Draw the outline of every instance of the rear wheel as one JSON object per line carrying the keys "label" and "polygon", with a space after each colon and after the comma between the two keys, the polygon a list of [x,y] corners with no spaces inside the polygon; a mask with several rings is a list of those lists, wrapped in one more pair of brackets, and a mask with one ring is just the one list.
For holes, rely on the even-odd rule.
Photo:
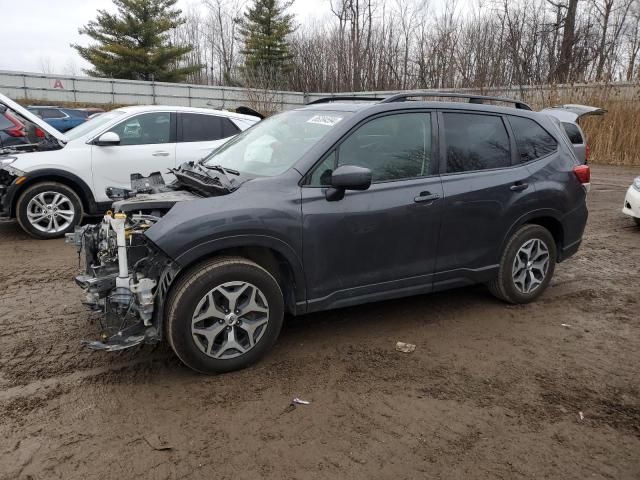
{"label": "rear wheel", "polygon": [[498,275],[493,281],[488,284],[490,291],[497,297],[507,302],[521,304],[531,302],[541,295],[547,287],[554,273],[556,260],[556,246],[554,238],[548,230],[538,225],[524,225],[514,233],[508,242],[501,259]]}
{"label": "rear wheel", "polygon": [[222,257],[208,262],[188,272],[179,282],[168,299],[167,307],[166,330],[170,345],[182,362],[192,369],[206,374],[228,372],[246,367],[261,358],[274,344],[282,327],[284,310],[283,294],[275,278],[266,270],[255,263],[240,257]]}
{"label": "rear wheel", "polygon": [[16,207],[16,217],[21,227],[32,236],[41,239],[48,239],[62,237],[67,233],[72,232],[83,216],[81,200],[73,190],[65,185],[55,182],[42,182],[27,188],[19,198]]}

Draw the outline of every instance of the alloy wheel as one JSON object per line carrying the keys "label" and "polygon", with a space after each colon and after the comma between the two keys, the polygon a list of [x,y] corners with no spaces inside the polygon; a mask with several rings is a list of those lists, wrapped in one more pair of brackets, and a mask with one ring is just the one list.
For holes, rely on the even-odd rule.
{"label": "alloy wheel", "polygon": [[195,309],[192,319],[191,333],[196,346],[206,355],[216,359],[230,359],[244,354],[250,350],[260,341],[266,330],[269,319],[269,307],[265,297],[261,290],[251,283],[239,281],[235,281],[222,284],[209,291],[199,302]]}
{"label": "alloy wheel", "polygon": [[529,240],[523,244],[516,254],[513,264],[512,271],[512,277],[516,288],[520,293],[529,294],[538,288],[543,282],[547,274],[550,259],[549,250],[546,244],[538,238],[534,238]]}
{"label": "alloy wheel", "polygon": [[61,193],[53,191],[46,191],[38,194],[29,200],[26,213],[28,221],[33,227],[39,231],[47,233],[58,233],[63,231],[68,228],[75,218],[75,209],[71,200],[65,195]]}

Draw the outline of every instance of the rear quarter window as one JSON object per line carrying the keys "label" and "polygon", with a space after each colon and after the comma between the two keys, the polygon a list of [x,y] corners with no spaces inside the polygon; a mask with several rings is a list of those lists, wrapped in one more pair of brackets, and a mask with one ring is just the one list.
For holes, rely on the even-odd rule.
{"label": "rear quarter window", "polygon": [[563,122],[562,125],[568,137],[572,144],[583,144],[584,142],[581,132],[578,126],[573,123]]}
{"label": "rear quarter window", "polygon": [[509,119],[515,139],[518,150],[519,163],[525,163],[543,157],[557,150],[558,144],[556,140],[542,127],[535,121],[528,118],[513,116],[509,116]]}

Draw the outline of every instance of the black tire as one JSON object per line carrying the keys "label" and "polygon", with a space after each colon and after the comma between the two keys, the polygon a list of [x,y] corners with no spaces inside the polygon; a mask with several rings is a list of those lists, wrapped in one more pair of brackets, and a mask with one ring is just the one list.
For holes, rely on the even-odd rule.
{"label": "black tire", "polygon": [[[487,285],[493,295],[500,299],[513,304],[525,304],[533,301],[541,295],[548,286],[554,273],[557,255],[556,243],[550,232],[544,227],[537,225],[523,225],[510,238],[503,252],[497,277]],[[531,291],[525,294],[516,285],[512,271],[516,255],[525,244],[534,238],[544,243],[548,251],[549,262],[542,282]]]}
{"label": "black tire", "polygon": [[640,227],[640,218],[636,217],[633,217],[634,220],[636,225],[639,227]]}
{"label": "black tire", "polygon": [[[66,233],[73,232],[75,226],[79,224],[82,218],[83,214],[82,202],[78,196],[72,189],[65,185],[57,182],[42,182],[28,187],[20,196],[16,205],[16,218],[22,229],[34,238],[43,239],[50,239],[63,237]],[[73,212],[72,217],[68,220],[64,218],[65,227],[57,231],[46,231],[40,230],[34,226],[28,217],[28,210],[30,201],[42,194],[46,194],[49,199],[51,193],[56,194],[60,194],[67,198],[73,207]],[[62,217],[58,217],[62,221]]]}
{"label": "black tire", "polygon": [[[276,279],[266,270],[250,260],[240,257],[221,257],[209,261],[188,271],[173,288],[167,300],[165,323],[166,335],[170,346],[181,361],[190,368],[204,374],[224,373],[244,368],[254,363],[270,350],[276,341],[282,328],[284,312],[284,303],[282,291]],[[238,356],[226,359],[209,356],[198,347],[191,330],[193,317],[198,304],[211,290],[229,282],[246,282],[258,288],[268,303],[268,321],[254,346]],[[225,336],[229,333],[222,332],[218,335]]]}

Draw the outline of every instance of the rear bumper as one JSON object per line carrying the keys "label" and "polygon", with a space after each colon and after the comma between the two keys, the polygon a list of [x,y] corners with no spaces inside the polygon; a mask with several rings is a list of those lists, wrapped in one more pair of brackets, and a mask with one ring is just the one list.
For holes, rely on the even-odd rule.
{"label": "rear bumper", "polygon": [[588,212],[585,201],[580,206],[571,211],[563,217],[561,221],[563,229],[563,238],[562,247],[558,252],[558,256],[557,261],[560,262],[572,256],[578,251],[582,241],[584,231],[588,217]]}
{"label": "rear bumper", "polygon": [[633,186],[630,186],[626,194],[623,207],[621,212],[634,218],[640,218],[640,192],[636,190]]}

